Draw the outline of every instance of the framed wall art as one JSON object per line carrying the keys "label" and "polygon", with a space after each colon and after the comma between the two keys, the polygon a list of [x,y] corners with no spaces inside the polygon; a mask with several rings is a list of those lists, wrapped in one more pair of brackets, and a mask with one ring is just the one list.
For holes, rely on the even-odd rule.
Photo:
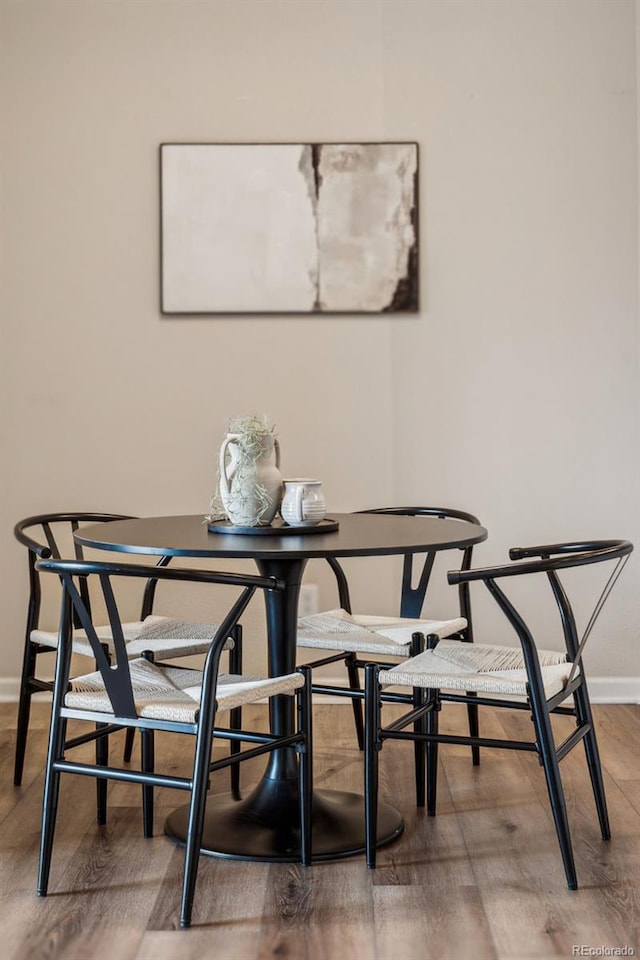
{"label": "framed wall art", "polygon": [[407,142],[386,143],[271,143],[267,144],[163,143],[160,148],[161,236],[161,309],[163,314],[332,314],[406,312],[418,311],[418,144]]}

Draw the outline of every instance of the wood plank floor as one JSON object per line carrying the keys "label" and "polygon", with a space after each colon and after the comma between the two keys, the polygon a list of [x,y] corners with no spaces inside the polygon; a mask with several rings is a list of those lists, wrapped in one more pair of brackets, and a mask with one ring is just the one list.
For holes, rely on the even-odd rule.
{"label": "wood plank floor", "polygon": [[[192,930],[176,929],[183,851],[162,835],[163,817],[184,798],[173,791],[157,790],[156,837],[143,839],[138,786],[111,784],[109,824],[101,829],[95,825],[95,786],[88,778],[63,777],[49,898],[35,897],[43,766],[49,706],[35,706],[23,787],[12,787],[15,706],[0,704],[0,927],[2,960],[179,960],[393,960],[468,960],[572,957],[581,948],[630,948],[638,956],[638,920],[640,913],[640,708],[622,705],[594,707],[614,836],[610,843],[601,842],[582,749],[576,749],[562,763],[580,890],[567,891],[540,768],[533,755],[485,750],[480,768],[473,768],[465,747],[441,748],[438,817],[429,820],[413,803],[411,745],[388,742],[381,755],[381,796],[402,811],[407,828],[398,842],[380,851],[377,870],[368,872],[361,857],[303,868],[297,865],[246,863],[202,857]],[[315,708],[315,778],[318,786],[362,792],[362,760],[356,749],[349,707],[320,705]],[[484,734],[528,738],[528,714],[491,710],[482,713]],[[177,736],[158,737],[157,765],[176,773],[188,771],[190,742]],[[442,729],[463,731],[466,718],[456,705],[444,708]],[[249,786],[264,766],[260,760],[243,770],[243,786]],[[213,777],[212,792],[227,791],[227,775],[223,771]],[[559,735],[570,721],[559,719]]]}

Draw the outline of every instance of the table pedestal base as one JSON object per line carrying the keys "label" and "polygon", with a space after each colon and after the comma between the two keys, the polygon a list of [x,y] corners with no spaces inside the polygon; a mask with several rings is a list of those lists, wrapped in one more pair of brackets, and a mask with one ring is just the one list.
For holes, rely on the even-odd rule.
{"label": "table pedestal base", "polygon": [[[259,791],[241,801],[234,801],[230,795],[212,796],[206,812],[201,853],[223,858],[275,862],[294,862],[299,860],[299,828],[290,825],[299,822],[295,803],[291,809],[289,790],[283,790],[282,805],[272,804],[268,810],[260,811]],[[314,791],[313,808],[312,845],[314,861],[339,859],[362,853],[365,849],[364,800],[361,795],[333,790]],[[399,812],[387,804],[378,803],[378,847],[391,842],[402,834],[404,824]],[[174,840],[185,843],[189,808],[185,805],[172,812],[165,822],[165,833]]]}

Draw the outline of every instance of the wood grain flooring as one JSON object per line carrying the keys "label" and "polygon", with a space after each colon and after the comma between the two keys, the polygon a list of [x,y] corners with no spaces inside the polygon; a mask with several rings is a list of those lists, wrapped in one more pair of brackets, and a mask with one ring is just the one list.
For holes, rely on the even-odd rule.
{"label": "wood grain flooring", "polygon": [[[156,836],[146,841],[142,835],[139,786],[111,784],[108,826],[95,826],[95,784],[87,778],[63,777],[49,896],[43,900],[35,896],[43,769],[49,706],[35,705],[23,787],[12,787],[15,706],[0,704],[0,955],[3,960],[288,960],[516,960],[575,957],[580,949],[625,948],[637,957],[640,908],[640,708],[621,704],[594,707],[613,831],[610,843],[601,842],[582,749],[576,749],[562,763],[580,890],[571,893],[566,888],[541,771],[533,755],[485,750],[480,768],[473,768],[465,747],[441,748],[438,815],[432,819],[414,807],[411,745],[387,742],[381,756],[381,797],[401,810],[407,827],[399,841],[379,852],[377,870],[367,872],[361,856],[305,869],[295,864],[261,864],[202,857],[192,929],[177,929],[183,851],[162,835],[165,815],[185,798],[169,790],[157,790]],[[320,705],[315,708],[315,776],[317,786],[362,791],[362,759],[355,746],[349,707]],[[528,714],[491,710],[482,712],[484,734],[529,738]],[[167,735],[158,739],[157,766],[186,774],[190,757],[189,740]],[[442,729],[464,730],[464,713],[452,704],[442,714]],[[243,769],[243,786],[248,787],[258,776],[265,762],[257,760]],[[227,776],[222,770],[212,778],[212,793],[227,791]],[[263,721],[264,707],[253,707],[254,718]],[[559,736],[570,721],[557,720]]]}

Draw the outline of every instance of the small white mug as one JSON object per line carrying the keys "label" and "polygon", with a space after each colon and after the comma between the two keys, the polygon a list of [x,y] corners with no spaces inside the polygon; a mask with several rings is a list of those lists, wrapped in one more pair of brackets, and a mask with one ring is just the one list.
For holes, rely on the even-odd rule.
{"label": "small white mug", "polygon": [[309,526],[318,524],[326,515],[326,504],[322,489],[321,481],[307,478],[284,479],[284,491],[280,511],[283,519],[289,526]]}

